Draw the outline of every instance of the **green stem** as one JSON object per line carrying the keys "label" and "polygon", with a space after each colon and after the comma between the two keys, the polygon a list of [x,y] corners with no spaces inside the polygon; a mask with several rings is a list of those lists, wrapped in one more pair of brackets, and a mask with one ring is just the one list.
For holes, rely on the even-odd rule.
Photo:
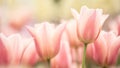
{"label": "green stem", "polygon": [[47,60],[48,66],[48,68],[51,68],[50,63],[50,59]]}
{"label": "green stem", "polygon": [[103,66],[102,68],[109,68],[107,66]]}
{"label": "green stem", "polygon": [[85,63],[86,59],[86,52],[87,44],[84,45],[83,57],[81,58],[83,58],[82,61],[82,68],[85,68],[86,62]]}

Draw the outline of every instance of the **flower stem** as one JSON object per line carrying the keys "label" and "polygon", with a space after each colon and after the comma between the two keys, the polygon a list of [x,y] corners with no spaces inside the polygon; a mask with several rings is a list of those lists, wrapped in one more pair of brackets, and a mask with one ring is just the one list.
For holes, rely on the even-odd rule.
{"label": "flower stem", "polygon": [[107,66],[103,66],[102,68],[109,68]]}
{"label": "flower stem", "polygon": [[50,63],[50,59],[47,60],[48,66],[48,68],[51,68]]}
{"label": "flower stem", "polygon": [[81,58],[83,58],[82,61],[82,68],[85,68],[86,62],[85,63],[86,59],[86,52],[87,44],[84,45],[83,57]]}

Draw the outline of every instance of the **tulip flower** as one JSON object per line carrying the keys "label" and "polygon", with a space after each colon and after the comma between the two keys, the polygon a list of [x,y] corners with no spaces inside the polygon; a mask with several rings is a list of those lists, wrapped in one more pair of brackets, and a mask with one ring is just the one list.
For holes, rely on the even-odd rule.
{"label": "tulip flower", "polygon": [[103,67],[108,67],[115,64],[117,60],[118,52],[119,54],[120,42],[120,36],[116,36],[113,32],[108,32],[102,31],[99,36],[97,40],[93,43],[89,44],[87,50],[87,56],[95,61],[95,62]]}
{"label": "tulip flower", "polygon": [[0,37],[0,55],[1,53],[0,60],[0,65],[8,64],[8,60],[7,58],[8,54],[7,56],[7,51],[5,46],[2,41]]}
{"label": "tulip flower", "polygon": [[[22,37],[18,34],[11,35],[7,37],[3,34],[1,32],[0,37],[0,65],[17,65],[21,64],[21,62],[23,59],[24,51],[25,53],[26,49],[30,43],[32,39],[22,39]],[[31,62],[33,61],[30,61],[27,63]]]}
{"label": "tulip flower", "polygon": [[[64,21],[63,19],[62,23],[67,23],[64,33],[66,33],[67,38],[68,36],[68,40],[70,44],[70,45],[72,48],[71,47],[72,52],[71,50],[72,54],[73,61],[75,61],[79,67],[79,63],[78,59],[79,59],[78,55],[78,51],[80,46],[83,46],[83,43],[80,41],[79,40],[77,34],[77,29],[76,31],[77,27],[76,29],[77,24],[76,24],[75,20]],[[71,27],[72,27],[72,28],[71,29]],[[76,51],[73,51],[74,50]]]}
{"label": "tulip flower", "polygon": [[77,27],[76,29],[77,25],[75,20],[64,21],[64,20],[61,22],[67,23],[65,30],[66,33],[68,37],[69,42],[71,47],[75,48],[79,48],[78,47],[83,45],[83,43],[79,41],[77,34]]}
{"label": "tulip flower", "polygon": [[32,18],[32,13],[33,13],[31,9],[20,7],[22,8],[19,8],[15,10],[12,11],[10,15],[10,18],[8,24],[12,27],[18,30],[20,29],[25,25],[29,23]]}
{"label": "tulip flower", "polygon": [[75,19],[76,19],[77,25],[77,30],[78,36],[81,41],[85,43],[89,43],[94,41],[98,36],[102,27],[102,26],[104,23],[104,22],[108,16],[109,15],[105,15],[101,14],[103,13],[102,9],[89,9],[85,6],[84,5],[81,9],[80,14],[79,13],[78,14],[76,10],[72,9],[72,13]]}
{"label": "tulip flower", "polygon": [[50,24],[46,22],[43,23],[39,24],[38,24],[34,27],[36,28],[28,27],[27,28],[28,30],[34,39],[37,52],[40,58],[44,61],[50,60],[52,58],[58,54],[60,47],[60,42],[62,34],[62,33],[65,27],[65,24],[61,24],[55,28],[54,24]]}
{"label": "tulip flower", "polygon": [[21,7],[23,8],[19,8],[15,10],[14,10],[10,13],[9,14],[9,18],[6,24],[4,23],[3,22],[1,28],[2,26],[1,31],[1,32],[8,36],[12,34],[13,34],[24,31],[23,28],[25,25],[30,24],[30,23],[32,16],[32,11],[30,9],[26,8],[25,8]]}
{"label": "tulip flower", "polygon": [[36,63],[40,61],[40,59],[36,50],[35,46],[34,41],[32,41],[29,46],[28,46],[24,52],[23,56],[22,57],[21,63],[25,64],[26,65],[32,66],[36,64]]}
{"label": "tulip flower", "polygon": [[70,47],[69,42],[65,41],[62,41],[61,43],[61,47],[59,52],[51,61],[51,68],[70,68],[72,64],[72,59],[70,51]]}
{"label": "tulip flower", "polygon": [[81,68],[84,68],[86,53],[85,55],[86,51],[87,45],[88,44],[96,40],[101,30],[102,26],[104,22],[108,16],[109,15],[103,15],[102,13],[102,9],[89,9],[85,6],[84,6],[81,8],[80,15],[76,10],[72,9],[72,13],[75,19],[76,19],[77,27],[77,33],[79,40],[83,42],[85,46],[84,45],[84,49],[83,53],[84,51],[83,55],[84,53],[83,58],[83,64],[82,62],[83,66],[82,64],[83,67]]}

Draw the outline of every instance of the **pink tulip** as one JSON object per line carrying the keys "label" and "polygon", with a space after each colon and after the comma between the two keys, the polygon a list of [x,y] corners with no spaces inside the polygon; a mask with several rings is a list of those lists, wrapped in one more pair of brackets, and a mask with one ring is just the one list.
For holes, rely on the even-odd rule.
{"label": "pink tulip", "polygon": [[[1,24],[1,28],[0,31],[6,35],[8,36],[12,34],[18,33],[22,33],[26,31],[25,30],[24,26],[32,23],[30,22],[31,20],[32,15],[32,11],[29,10],[31,9],[26,8],[22,8],[24,7],[17,9],[11,12],[11,14],[9,16],[8,22],[6,24],[2,22]],[[26,33],[25,32],[25,34],[26,34]],[[28,34],[27,33],[27,35],[28,35]]]}
{"label": "pink tulip", "polygon": [[[25,53],[26,49],[30,43],[32,39],[24,39],[18,34],[11,35],[7,37],[3,34],[1,32],[0,37],[0,64],[1,62],[0,66],[1,64],[4,65],[16,65],[21,64],[21,60],[22,62],[24,55],[24,51]],[[30,61],[27,63],[31,62],[33,61]],[[30,55],[29,57],[31,57]]]}
{"label": "pink tulip", "polygon": [[7,58],[8,54],[7,56],[8,53],[5,46],[2,41],[0,37],[0,56],[1,54],[0,59],[0,65],[8,64],[8,60]]}
{"label": "pink tulip", "polygon": [[77,27],[76,29],[77,25],[75,22],[75,20],[70,20],[68,21],[63,21],[61,22],[67,23],[65,30],[66,33],[68,37],[69,42],[71,46],[76,48],[83,45],[83,43],[79,41],[78,37],[77,36]]}
{"label": "pink tulip", "polygon": [[66,41],[62,41],[61,43],[61,47],[59,53],[58,52],[57,56],[54,57],[51,61],[51,67],[54,68],[70,68],[72,63],[72,59],[71,56],[69,43]]}
{"label": "pink tulip", "polygon": [[115,64],[117,59],[118,54],[120,46],[120,36],[117,37],[113,32],[106,32],[102,31],[99,36],[97,40],[93,43],[88,45],[87,52],[88,57],[92,58],[96,63],[104,67],[105,66],[107,66]]}
{"label": "pink tulip", "polygon": [[25,64],[31,66],[29,65],[34,65],[38,62],[40,61],[40,60],[35,47],[34,41],[33,40],[29,46],[28,46],[24,52],[23,56],[22,57],[21,63]]}
{"label": "pink tulip", "polygon": [[16,9],[11,12],[10,17],[8,24],[13,28],[17,30],[20,30],[23,26],[27,24],[31,21],[33,12],[31,11],[33,10],[26,8],[22,7],[17,9]]}
{"label": "pink tulip", "polygon": [[37,24],[34,30],[32,27],[27,27],[28,30],[33,37],[35,42],[37,52],[38,52],[40,58],[44,60],[47,60],[53,58],[56,54],[57,56],[58,51],[59,53],[60,46],[60,42],[62,33],[65,27],[65,24],[61,24],[55,28],[54,24],[50,24],[46,22],[44,23],[42,23],[38,25]]}
{"label": "pink tulip", "polygon": [[99,34],[101,29],[104,22],[108,16],[109,15],[103,15],[102,13],[102,9],[89,9],[85,6],[84,5],[81,9],[80,14],[78,14],[76,10],[72,9],[72,13],[75,19],[76,19],[77,25],[77,33],[80,40],[85,43],[89,43],[94,41],[96,38],[97,40],[97,38]]}

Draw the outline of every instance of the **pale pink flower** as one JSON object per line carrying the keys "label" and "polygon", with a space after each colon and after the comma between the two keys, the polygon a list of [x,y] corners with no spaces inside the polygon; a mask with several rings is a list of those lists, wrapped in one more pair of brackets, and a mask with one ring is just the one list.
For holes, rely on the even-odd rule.
{"label": "pale pink flower", "polygon": [[117,37],[113,32],[106,32],[102,31],[99,36],[97,40],[93,43],[89,44],[87,50],[87,55],[88,57],[93,59],[96,63],[102,66],[107,66],[115,64],[117,59],[118,54],[120,46],[120,36]]}
{"label": "pale pink flower", "polygon": [[34,41],[33,40],[29,46],[28,46],[24,52],[24,54],[23,54],[21,63],[25,64],[26,65],[34,65],[41,60],[39,57],[35,47]]}
{"label": "pale pink flower", "polygon": [[60,46],[60,42],[63,30],[64,30],[65,26],[65,24],[60,24],[59,26],[55,27],[54,24],[50,24],[46,22],[43,23],[39,24],[38,23],[35,27],[35,29],[31,27],[27,27],[28,30],[33,37],[35,42],[37,52],[38,52],[40,58],[44,60],[47,60],[53,58],[56,54],[57,56],[58,51],[59,53]]}
{"label": "pale pink flower", "polygon": [[0,65],[8,64],[8,56],[7,58],[8,54],[8,53],[5,46],[2,41],[0,37],[0,55],[1,53],[0,60]]}
{"label": "pale pink flower", "polygon": [[32,18],[33,11],[32,10],[27,8],[22,7],[17,9],[16,9],[11,12],[11,14],[9,14],[10,18],[9,16],[8,24],[13,28],[17,30],[19,30],[25,25],[29,23],[30,23],[30,22]]}
{"label": "pale pink flower", "polygon": [[97,38],[99,34],[101,29],[104,22],[108,16],[109,15],[105,15],[101,14],[103,13],[102,9],[89,9],[85,6],[84,5],[81,9],[80,14],[79,13],[78,14],[76,10],[72,9],[72,13],[75,19],[76,19],[77,25],[77,33],[80,40],[84,43],[88,43],[92,42]]}
{"label": "pale pink flower", "polygon": [[51,67],[54,68],[70,68],[72,64],[72,59],[70,51],[70,46],[68,42],[66,41],[62,41],[61,43],[61,47],[59,52],[51,61]]}
{"label": "pale pink flower", "polygon": [[[24,56],[24,52],[25,52],[27,47],[29,46],[31,41],[33,40],[29,38],[29,39],[22,38],[19,34],[14,34],[7,37],[3,34],[1,32],[0,37],[0,61],[1,65],[17,65],[22,64],[21,61],[23,61]],[[31,62],[33,61],[29,61],[27,63]],[[31,57],[30,55],[29,57]]]}
{"label": "pale pink flower", "polygon": [[76,48],[83,45],[82,41],[81,43],[79,39],[78,40],[77,31],[77,24],[75,20],[64,21],[63,19],[62,23],[67,23],[65,30],[66,35],[67,34],[70,45],[72,47]]}
{"label": "pale pink flower", "polygon": [[[24,26],[26,25],[30,25],[31,24],[32,12],[30,9],[26,8],[25,8],[21,7],[23,8],[19,8],[15,10],[14,10],[9,14],[9,18],[7,22],[7,23],[2,22],[1,24],[1,28],[0,31],[6,35],[7,36],[12,35],[10,34],[21,33],[21,34],[25,32],[26,32]],[[27,34],[27,35],[28,35],[29,34]],[[26,33],[25,33],[25,34],[26,34]]]}

